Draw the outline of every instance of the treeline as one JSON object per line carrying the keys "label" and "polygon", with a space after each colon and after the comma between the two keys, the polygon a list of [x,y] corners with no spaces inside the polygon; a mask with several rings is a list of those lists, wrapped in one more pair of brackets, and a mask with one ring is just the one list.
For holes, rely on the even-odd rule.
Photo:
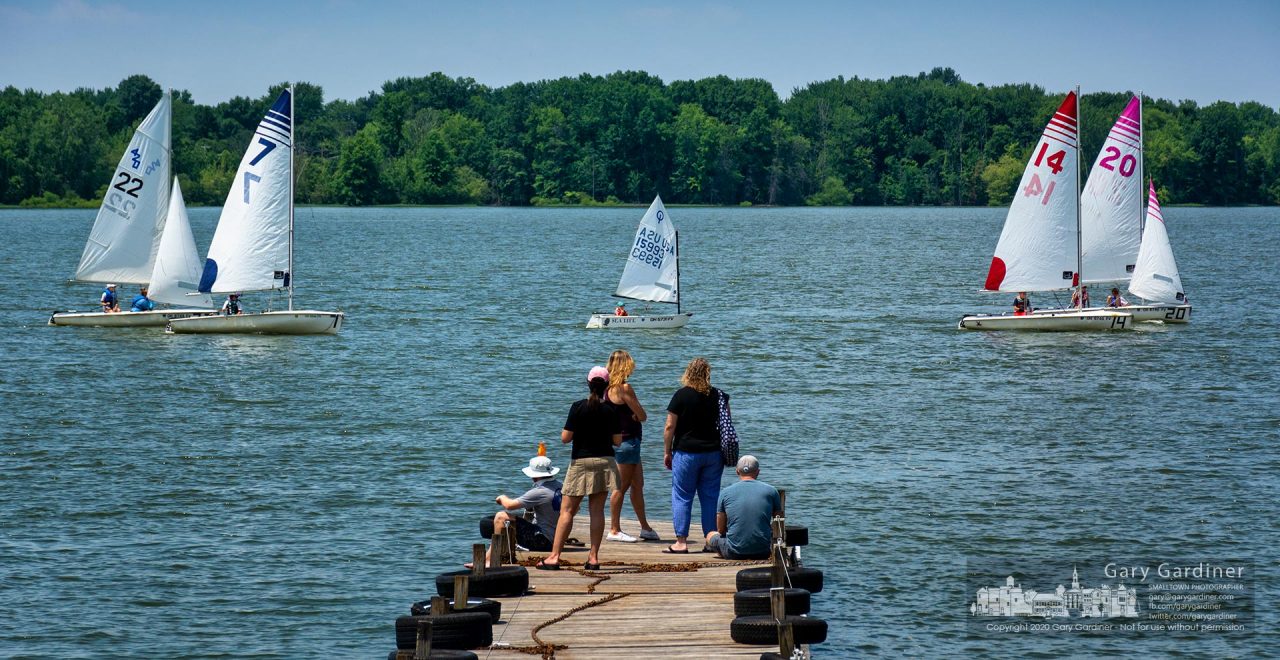
{"label": "treeline", "polygon": [[[838,79],[810,84],[783,102],[766,80],[719,77],[668,83],[641,71],[566,78],[492,88],[439,73],[385,82],[381,90],[359,99],[325,101],[321,87],[303,82],[296,86],[298,202],[321,204],[543,204],[644,203],[659,191],[668,203],[799,205],[1002,205],[1010,200],[1031,149],[1062,96],[1027,84],[990,87],[965,83],[951,68],[884,80]],[[49,94],[7,87],[0,96],[0,204],[96,205],[133,130],[161,96],[160,86],[139,74],[113,88]],[[1198,104],[1146,99],[1146,174],[1155,178],[1165,203],[1280,204],[1280,114],[1258,102]],[[189,204],[222,204],[252,131],[282,85],[257,98],[237,97],[214,106],[196,105],[187,91],[174,92],[174,165]],[[1088,167],[1129,94],[1090,93],[1083,98],[1084,160]]]}

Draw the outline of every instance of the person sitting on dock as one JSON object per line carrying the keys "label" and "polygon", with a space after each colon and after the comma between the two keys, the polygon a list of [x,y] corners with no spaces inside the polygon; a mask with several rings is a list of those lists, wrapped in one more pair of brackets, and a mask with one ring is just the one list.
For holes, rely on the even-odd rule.
{"label": "person sitting on dock", "polygon": [[[499,529],[509,522],[513,524],[517,545],[527,550],[542,552],[550,551],[559,517],[562,495],[562,483],[552,478],[561,470],[552,466],[552,460],[545,455],[545,445],[540,445],[540,454],[530,459],[529,465],[521,469],[533,482],[533,486],[517,499],[499,493],[494,502],[503,508],[490,519],[486,518],[481,520],[481,534],[490,539],[495,529]],[[533,512],[533,523],[513,513],[521,509]]]}
{"label": "person sitting on dock", "polygon": [[1019,316],[1029,314],[1032,310],[1031,304],[1027,296],[1026,292],[1019,292],[1013,302],[1013,307],[1014,315]]}
{"label": "person sitting on dock", "polygon": [[131,312],[137,312],[153,311],[155,307],[155,302],[148,297],[149,290],[147,286],[143,286],[140,290],[139,294],[134,297],[131,304]]}
{"label": "person sitting on dock", "polygon": [[243,313],[240,303],[240,295],[236,293],[228,294],[228,297],[219,311],[223,315],[239,315]]}
{"label": "person sitting on dock", "polygon": [[1073,293],[1070,306],[1073,308],[1077,308],[1081,309],[1089,307],[1090,304],[1088,291],[1086,286],[1081,286]]}
{"label": "person sitting on dock", "polygon": [[618,303],[615,309],[614,314],[616,316],[628,316],[627,312],[625,308],[625,303]]}
{"label": "person sitting on dock", "polygon": [[116,284],[109,282],[105,287],[100,299],[103,313],[114,313],[120,311],[118,303],[118,299],[116,293]]}
{"label": "person sitting on dock", "polygon": [[1111,292],[1106,301],[1106,307],[1113,307],[1111,308],[1128,306],[1129,302],[1122,297],[1118,288],[1112,288]]}
{"label": "person sitting on dock", "polygon": [[773,486],[758,480],[760,466],[757,458],[751,455],[744,455],[737,461],[736,470],[739,481],[725,488],[720,494],[716,516],[717,530],[707,534],[705,552],[714,552],[724,559],[765,559],[770,557],[772,538],[771,523],[772,517],[781,513],[781,499],[778,492]]}

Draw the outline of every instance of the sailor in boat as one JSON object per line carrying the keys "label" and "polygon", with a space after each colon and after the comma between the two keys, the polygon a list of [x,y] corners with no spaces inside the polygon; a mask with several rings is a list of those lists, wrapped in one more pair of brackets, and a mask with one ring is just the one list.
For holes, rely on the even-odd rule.
{"label": "sailor in boat", "polygon": [[614,314],[616,316],[628,316],[627,312],[625,308],[625,303],[618,303],[615,309]]}
{"label": "sailor in boat", "polygon": [[1118,288],[1112,288],[1110,294],[1106,300],[1106,307],[1121,307],[1128,306],[1129,302],[1122,297]]}
{"label": "sailor in boat", "polygon": [[236,293],[231,293],[227,298],[220,310],[220,314],[225,315],[239,315],[244,313],[240,302],[240,294]]}
{"label": "sailor in boat", "polygon": [[118,299],[116,293],[116,284],[110,283],[106,285],[100,299],[103,313],[114,313],[120,311],[118,303]]}
{"label": "sailor in boat", "polygon": [[155,309],[155,302],[148,297],[149,290],[147,286],[142,286],[140,290],[139,294],[134,297],[131,304],[131,312],[140,312],[151,311]]}
{"label": "sailor in boat", "polygon": [[1081,286],[1078,290],[1073,293],[1070,305],[1073,308],[1085,308],[1089,307],[1089,297],[1086,286]]}
{"label": "sailor in boat", "polygon": [[1032,310],[1031,304],[1027,296],[1026,292],[1019,292],[1013,302],[1013,307],[1014,315],[1019,316],[1029,314]]}

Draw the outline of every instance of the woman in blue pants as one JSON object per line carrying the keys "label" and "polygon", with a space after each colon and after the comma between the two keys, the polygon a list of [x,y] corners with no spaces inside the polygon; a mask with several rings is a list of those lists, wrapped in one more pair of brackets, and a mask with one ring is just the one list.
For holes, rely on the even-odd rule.
{"label": "woman in blue pants", "polygon": [[687,539],[689,533],[692,504],[695,494],[699,500],[703,537],[716,529],[716,506],[720,490],[723,468],[718,427],[718,390],[710,386],[710,364],[700,356],[689,363],[681,380],[683,386],[673,396],[667,408],[668,414],[664,430],[664,465],[672,471],[672,516],[676,542],[663,552],[684,554],[688,552]]}

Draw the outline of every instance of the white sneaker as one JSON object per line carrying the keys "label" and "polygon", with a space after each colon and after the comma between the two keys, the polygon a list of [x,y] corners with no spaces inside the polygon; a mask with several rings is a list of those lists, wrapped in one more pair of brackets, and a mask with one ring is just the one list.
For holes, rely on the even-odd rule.
{"label": "white sneaker", "polygon": [[641,530],[639,539],[647,541],[657,541],[661,539],[658,534],[655,530],[649,529],[644,529],[646,530]]}
{"label": "white sneaker", "polygon": [[620,542],[633,543],[638,541],[638,539],[624,532],[615,533],[610,533],[605,537],[609,541],[616,541]]}

